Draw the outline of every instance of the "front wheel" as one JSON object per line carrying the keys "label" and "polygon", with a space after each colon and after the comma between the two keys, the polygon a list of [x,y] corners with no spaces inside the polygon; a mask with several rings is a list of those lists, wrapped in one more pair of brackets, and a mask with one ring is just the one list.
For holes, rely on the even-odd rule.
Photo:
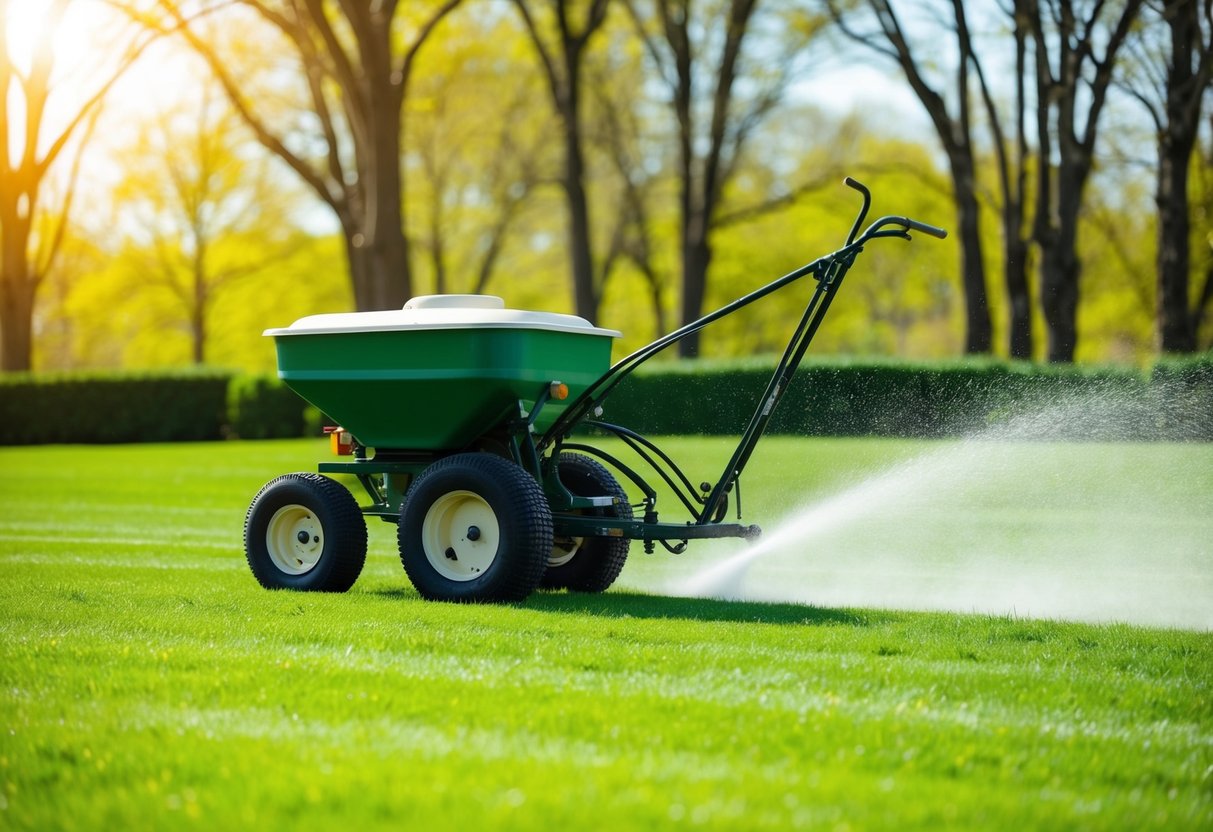
{"label": "front wheel", "polygon": [[361,511],[349,491],[335,481],[317,474],[295,473],[279,477],[266,484],[255,497],[246,516],[244,538],[246,558],[257,581],[267,589],[342,592],[352,587],[364,566],[367,547],[367,531]]}
{"label": "front wheel", "polygon": [[526,598],[540,583],[552,545],[551,513],[539,484],[517,464],[487,453],[463,453],[442,459],[429,467],[417,478],[405,496],[397,533],[402,566],[419,593],[427,599],[450,601],[517,601]]}

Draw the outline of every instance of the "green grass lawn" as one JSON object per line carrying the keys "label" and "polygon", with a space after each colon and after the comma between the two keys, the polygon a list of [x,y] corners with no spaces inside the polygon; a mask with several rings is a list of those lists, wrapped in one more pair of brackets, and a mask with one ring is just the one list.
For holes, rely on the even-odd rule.
{"label": "green grass lawn", "polygon": [[[901,604],[893,595],[857,605],[730,602],[646,594],[732,550],[646,556],[636,546],[617,590],[598,596],[539,593],[518,607],[457,606],[420,602],[399,567],[391,524],[372,521],[368,568],[350,593],[333,596],[262,591],[243,564],[240,537],[246,504],[263,482],[282,472],[312,469],[324,445],[311,441],[0,450],[0,829],[303,828],[851,828],[1209,829],[1213,824],[1213,636],[1209,632],[876,608]],[[1009,494],[1006,476],[994,470],[950,493],[970,517],[958,527],[947,506],[848,490],[857,502],[886,499],[887,511],[847,514],[849,525],[806,535],[806,547],[850,560],[880,541],[939,551],[944,573],[974,546],[1021,557],[1023,570],[1049,561],[1023,554],[1085,536],[1162,541],[1141,556],[1149,573],[1182,556],[1199,593],[1210,577],[1206,534],[1213,505],[1213,451],[1204,446],[1041,446],[1015,449],[1032,487]],[[761,445],[744,493],[747,519],[776,528],[785,514],[940,445],[882,440],[773,440]],[[760,587],[826,575],[819,554],[799,566],[786,548],[753,565]],[[725,442],[681,439],[671,447],[713,476]],[[874,580],[886,555],[856,574]]]}

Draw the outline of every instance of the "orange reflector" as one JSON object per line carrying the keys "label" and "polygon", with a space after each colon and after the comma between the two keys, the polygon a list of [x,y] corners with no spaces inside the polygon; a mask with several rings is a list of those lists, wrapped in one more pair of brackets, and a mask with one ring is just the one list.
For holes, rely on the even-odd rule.
{"label": "orange reflector", "polygon": [[344,456],[353,454],[353,436],[347,431],[339,428],[329,433],[331,450],[334,455]]}
{"label": "orange reflector", "polygon": [[567,399],[569,392],[568,386],[565,384],[557,381],[553,381],[550,386],[550,397],[556,400],[563,400]]}

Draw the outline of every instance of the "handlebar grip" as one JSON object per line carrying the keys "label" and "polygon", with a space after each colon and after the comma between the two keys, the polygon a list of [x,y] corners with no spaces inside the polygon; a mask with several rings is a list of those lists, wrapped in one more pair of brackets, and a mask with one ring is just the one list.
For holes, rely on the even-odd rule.
{"label": "handlebar grip", "polygon": [[901,218],[908,229],[913,229],[940,239],[945,239],[948,233],[945,229],[927,224],[908,218]]}

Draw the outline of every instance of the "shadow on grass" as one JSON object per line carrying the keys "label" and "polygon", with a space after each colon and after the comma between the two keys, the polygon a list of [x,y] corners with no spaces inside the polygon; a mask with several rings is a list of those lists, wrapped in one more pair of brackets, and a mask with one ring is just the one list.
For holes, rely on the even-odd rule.
{"label": "shadow on grass", "polygon": [[769,603],[681,597],[669,597],[621,591],[598,594],[555,592],[537,592],[524,603],[523,607],[539,611],[619,618],[660,618],[708,621],[779,624],[869,626],[883,620],[885,614],[784,603]]}
{"label": "shadow on grass", "polygon": [[[786,603],[772,603],[662,596],[623,591],[594,594],[538,591],[516,607],[542,613],[588,615],[609,618],[674,619],[723,622],[810,625],[837,625],[864,627],[884,622],[894,617],[892,613],[825,608]],[[398,588],[372,589],[368,594],[391,599],[420,600],[414,589]]]}

